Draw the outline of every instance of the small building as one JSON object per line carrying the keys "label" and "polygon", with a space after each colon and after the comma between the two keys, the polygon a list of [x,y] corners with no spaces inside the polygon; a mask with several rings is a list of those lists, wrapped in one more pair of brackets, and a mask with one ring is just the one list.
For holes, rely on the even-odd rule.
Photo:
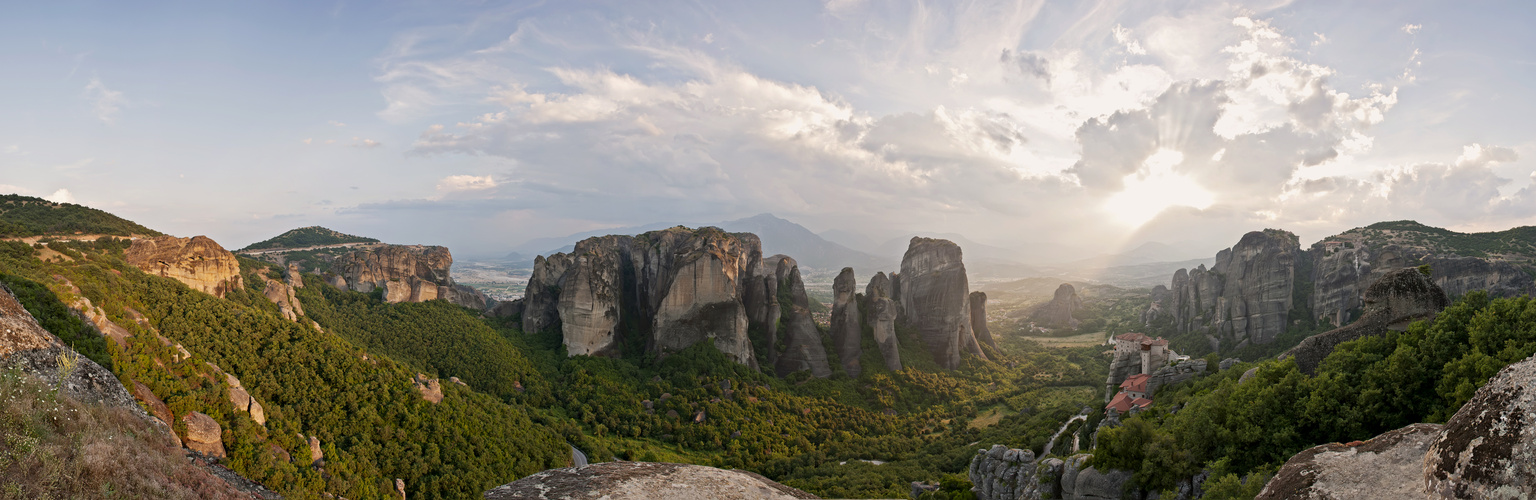
{"label": "small building", "polygon": [[1151,376],[1146,374],[1136,374],[1128,378],[1120,384],[1120,393],[1128,395],[1133,398],[1145,399],[1149,397],[1148,386]]}

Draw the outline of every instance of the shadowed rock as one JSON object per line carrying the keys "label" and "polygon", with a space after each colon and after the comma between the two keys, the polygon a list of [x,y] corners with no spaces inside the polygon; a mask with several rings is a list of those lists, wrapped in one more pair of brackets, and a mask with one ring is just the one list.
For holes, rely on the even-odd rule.
{"label": "shadowed rock", "polygon": [[678,500],[712,500],[759,499],[770,500],[813,499],[817,497],[750,472],[693,465],[621,461],[600,463],[579,467],[546,470],[485,492],[484,499],[491,500],[531,499],[545,500],[591,498],[614,500],[667,499]]}
{"label": "shadowed rock", "polygon": [[986,344],[994,349],[999,349],[990,332],[987,322],[986,303],[987,297],[984,292],[976,291],[969,294],[970,318],[973,333],[978,342]]}
{"label": "shadowed rock", "polygon": [[860,314],[856,291],[857,285],[852,267],[845,267],[834,280],[833,286],[834,298],[830,325],[833,342],[841,365],[848,376],[856,378],[861,374],[860,358],[861,352],[861,333]]}
{"label": "shadowed rock", "polygon": [[1083,308],[1082,299],[1076,294],[1075,289],[1070,283],[1062,283],[1055,292],[1052,300],[1042,305],[1034,311],[1031,317],[1041,326],[1049,328],[1059,328],[1074,329],[1081,323],[1076,317]]}
{"label": "shadowed rock", "polygon": [[1443,290],[1416,269],[1408,268],[1387,274],[1367,289],[1365,300],[1365,312],[1359,320],[1347,326],[1309,337],[1293,348],[1280,355],[1281,359],[1294,356],[1299,367],[1304,373],[1312,374],[1320,363],[1340,343],[1366,337],[1384,334],[1390,329],[1404,329],[1414,321],[1429,319],[1450,303]]}
{"label": "shadowed rock", "polygon": [[962,350],[985,358],[971,328],[968,281],[959,246],[948,240],[914,237],[910,241],[901,265],[900,282],[900,297],[905,320],[916,328],[919,338],[938,364],[948,370],[959,367]]}
{"label": "shadowed rock", "polygon": [[865,297],[869,306],[866,312],[872,331],[873,338],[880,349],[883,362],[888,370],[897,371],[902,369],[899,343],[895,331],[895,325],[897,318],[897,307],[894,300],[889,297],[891,282],[882,271],[876,274],[867,285]]}
{"label": "shadowed rock", "polygon": [[779,288],[781,293],[787,292],[790,300],[786,313],[782,318],[786,328],[783,333],[785,348],[779,353],[775,369],[776,374],[781,377],[797,371],[810,370],[815,377],[822,378],[830,377],[831,373],[825,350],[822,345],[819,332],[811,316],[808,300],[797,264],[794,260],[786,257],[781,259],[777,266],[776,274],[780,281]]}

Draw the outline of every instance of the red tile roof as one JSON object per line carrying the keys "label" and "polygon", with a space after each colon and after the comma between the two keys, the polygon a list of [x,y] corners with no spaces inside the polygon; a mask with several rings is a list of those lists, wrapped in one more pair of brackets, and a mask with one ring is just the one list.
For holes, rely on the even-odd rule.
{"label": "red tile roof", "polygon": [[1142,333],[1132,332],[1119,335],[1114,338],[1120,341],[1125,341],[1138,342],[1151,338]]}
{"label": "red tile roof", "polygon": [[1117,394],[1105,408],[1108,410],[1112,409],[1120,413],[1126,413],[1132,406],[1132,399],[1127,393],[1122,392]]}
{"label": "red tile roof", "polygon": [[1150,406],[1153,402],[1152,400],[1144,398],[1137,398],[1130,402],[1130,406],[1134,408],[1139,408],[1144,409]]}
{"label": "red tile roof", "polygon": [[1144,374],[1137,374],[1129,377],[1119,386],[1126,391],[1145,393],[1147,388],[1148,382],[1151,376]]}

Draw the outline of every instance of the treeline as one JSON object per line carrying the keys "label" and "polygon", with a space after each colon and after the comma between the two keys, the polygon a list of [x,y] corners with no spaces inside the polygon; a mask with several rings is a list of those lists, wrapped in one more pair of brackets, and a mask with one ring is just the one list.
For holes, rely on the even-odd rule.
{"label": "treeline", "polygon": [[1417,422],[1444,423],[1500,368],[1536,354],[1536,301],[1528,297],[1490,300],[1484,292],[1472,292],[1439,314],[1432,322],[1416,322],[1408,330],[1344,343],[1325,359],[1313,377],[1301,373],[1293,360],[1263,362],[1253,379],[1238,384],[1239,368],[1159,392],[1151,409],[1125,421],[1122,426],[1101,433],[1093,461],[1096,466],[1133,470],[1138,484],[1152,491],[1164,490],[1207,467],[1218,477],[1271,471],[1299,451],[1323,443],[1362,440]]}
{"label": "treeline", "polygon": [[379,243],[377,239],[346,234],[318,226],[311,226],[290,230],[274,238],[251,244],[240,250],[241,251],[277,248],[296,248],[321,245],[329,245],[351,243]]}
{"label": "treeline", "polygon": [[69,203],[55,203],[39,198],[9,194],[0,196],[0,238],[25,237],[52,234],[96,234],[126,236],[134,234],[156,236],[162,234],[103,211]]}

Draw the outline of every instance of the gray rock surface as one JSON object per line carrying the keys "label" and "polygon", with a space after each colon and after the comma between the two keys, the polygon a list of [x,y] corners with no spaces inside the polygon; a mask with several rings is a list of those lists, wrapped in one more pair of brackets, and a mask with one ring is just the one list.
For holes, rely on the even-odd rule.
{"label": "gray rock surface", "polygon": [[1390,329],[1401,329],[1413,321],[1429,319],[1449,304],[1445,291],[1413,267],[1388,273],[1367,289],[1365,300],[1365,312],[1360,319],[1349,325],[1309,337],[1291,349],[1282,354],[1281,358],[1294,357],[1299,367],[1304,373],[1312,374],[1323,360],[1340,343],[1365,337],[1384,334]]}
{"label": "gray rock surface", "polygon": [[1075,479],[1072,499],[1077,500],[1117,500],[1122,498],[1126,485],[1132,478],[1132,472],[1120,470],[1113,470],[1102,472],[1093,467],[1088,467],[1078,472]]}
{"label": "gray rock surface", "polygon": [[861,317],[857,297],[857,285],[854,270],[850,267],[845,267],[834,280],[833,285],[834,298],[830,324],[830,331],[840,365],[849,377],[857,378],[863,371],[860,365],[862,325],[860,321]]}
{"label": "gray rock surface", "polygon": [[881,352],[883,362],[888,370],[897,371],[902,369],[899,341],[896,336],[895,329],[898,308],[894,300],[889,297],[891,282],[882,271],[873,276],[866,288],[865,300],[868,305],[865,311],[875,341]]}
{"label": "gray rock surface", "polygon": [[983,292],[975,291],[970,293],[969,297],[970,313],[970,319],[973,333],[978,342],[985,344],[994,349],[999,349],[993,337],[987,324],[987,316],[986,309],[987,295]]}
{"label": "gray rock surface", "polygon": [[225,456],[225,450],[222,443],[222,435],[221,426],[209,416],[200,412],[193,411],[182,417],[186,431],[186,436],[183,441],[188,449],[210,456],[221,458]]}
{"label": "gray rock surface", "polygon": [[985,359],[971,328],[968,281],[960,247],[949,240],[913,237],[901,265],[899,294],[901,302],[901,311],[906,321],[915,327],[919,339],[938,364],[947,369],[957,368],[960,364],[962,352],[969,352]]}
{"label": "gray rock surface", "polygon": [[573,256],[574,263],[564,278],[556,309],[560,319],[564,345],[569,355],[618,355],[618,329],[620,321],[620,293],[618,256],[610,248],[585,248],[586,252]]}
{"label": "gray rock surface", "polygon": [[818,497],[770,480],[755,473],[693,465],[621,461],[592,464],[587,466],[546,470],[485,492],[484,499],[491,500],[531,499],[545,500],[570,499],[638,500],[644,499],[705,500],[763,499],[768,500],[813,499]]}
{"label": "gray rock surface", "polygon": [[[1040,486],[1042,482],[1033,452],[1029,450],[1011,449],[998,443],[987,450],[978,450],[977,454],[971,461],[967,474],[973,485],[972,490],[979,500],[1018,500],[1048,498],[1040,493]],[[1049,485],[1055,478],[1049,476],[1043,480]]]}
{"label": "gray rock surface", "polygon": [[558,302],[564,275],[573,266],[573,259],[568,254],[558,253],[547,257],[543,256],[536,257],[523,300],[522,329],[525,333],[537,333],[559,326]]}
{"label": "gray rock surface", "polygon": [[[60,388],[62,392],[77,400],[128,409],[149,420],[149,416],[138,404],[130,393],[112,373],[89,359],[76,353],[52,334],[41,327],[7,287],[0,285],[0,368],[16,369],[40,378],[49,385]],[[60,367],[61,358],[75,363],[74,367],[66,373]]]}
{"label": "gray rock surface", "polygon": [[782,377],[797,371],[808,370],[815,376],[821,378],[829,377],[831,373],[826,353],[809,309],[809,302],[798,267],[793,259],[784,258],[779,261],[776,272],[780,281],[778,289],[788,291],[790,301],[787,314],[782,319],[786,329],[781,334],[785,348],[778,354],[775,369],[776,374]]}
{"label": "gray rock surface", "polygon": [[1285,231],[1267,230],[1246,233],[1236,246],[1218,253],[1213,267],[1208,270],[1202,265],[1193,270],[1180,270],[1175,273],[1169,292],[1170,296],[1157,306],[1161,310],[1171,302],[1170,312],[1176,329],[1181,333],[1196,332],[1212,336],[1223,345],[1235,346],[1244,343],[1268,343],[1287,329],[1287,317],[1292,307],[1296,261],[1301,252],[1296,235]]}
{"label": "gray rock surface", "polygon": [[1520,499],[1536,497],[1536,355],[1504,368],[1475,394],[1445,425],[1440,439],[1433,444],[1425,456],[1422,484],[1426,490],[1437,496],[1448,498]]}
{"label": "gray rock surface", "polygon": [[1031,315],[1032,319],[1039,325],[1047,328],[1068,329],[1076,328],[1081,323],[1076,317],[1083,307],[1082,299],[1075,293],[1075,287],[1068,283],[1061,283],[1054,293],[1053,299],[1037,308]]}
{"label": "gray rock surface", "polygon": [[1256,499],[1291,499],[1340,500],[1362,498],[1424,498],[1422,482],[1425,454],[1440,435],[1441,426],[1436,424],[1414,424],[1378,436],[1362,443],[1320,445],[1301,452],[1291,458],[1275,473]]}

